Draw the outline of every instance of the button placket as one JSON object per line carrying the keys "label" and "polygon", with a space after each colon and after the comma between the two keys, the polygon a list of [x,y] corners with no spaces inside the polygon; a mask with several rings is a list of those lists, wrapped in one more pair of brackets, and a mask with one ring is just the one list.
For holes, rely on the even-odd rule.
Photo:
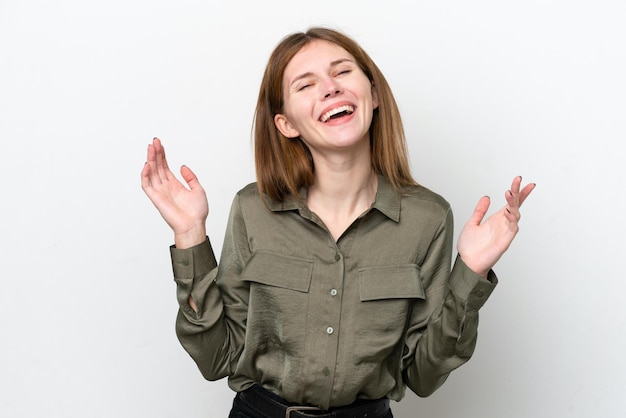
{"label": "button placket", "polygon": [[[334,258],[335,262],[340,262],[342,258],[342,256],[338,249],[339,248],[335,248],[335,254]],[[337,296],[338,292],[337,288],[332,288],[329,292],[330,296],[333,297]],[[333,334],[335,330],[332,326],[328,326],[326,329],[326,333],[329,335]]]}

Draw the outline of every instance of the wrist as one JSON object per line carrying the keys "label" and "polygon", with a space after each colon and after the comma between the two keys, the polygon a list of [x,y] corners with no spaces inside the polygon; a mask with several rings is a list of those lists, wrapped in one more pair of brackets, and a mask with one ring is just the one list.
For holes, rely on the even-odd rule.
{"label": "wrist", "polygon": [[199,225],[195,227],[182,233],[174,233],[174,243],[177,249],[187,249],[202,243],[206,240],[206,229],[204,225]]}
{"label": "wrist", "polygon": [[491,268],[489,268],[485,269],[484,266],[479,266],[480,263],[476,263],[471,257],[465,257],[461,254],[459,254],[460,257],[464,264],[472,271],[483,278],[487,279],[488,275],[491,270]]}

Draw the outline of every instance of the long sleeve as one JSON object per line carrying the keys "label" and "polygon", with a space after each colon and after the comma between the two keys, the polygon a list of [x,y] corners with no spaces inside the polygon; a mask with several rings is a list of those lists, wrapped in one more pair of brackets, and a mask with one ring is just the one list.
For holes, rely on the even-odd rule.
{"label": "long sleeve", "polygon": [[425,297],[418,309],[415,305],[406,335],[405,351],[402,361],[405,384],[419,396],[428,396],[444,383],[450,372],[468,361],[473,353],[476,344],[478,325],[478,312],[497,284],[497,279],[492,270],[486,281],[468,268],[458,255],[450,271],[453,236],[453,225],[452,212],[448,210],[447,215],[433,239],[427,255],[420,268],[421,279],[424,284]]}
{"label": "long sleeve", "polygon": [[[176,322],[176,331],[180,342],[196,363],[202,374],[207,380],[216,380],[231,374],[244,345],[248,290],[248,283],[238,279],[241,270],[250,256],[246,237],[245,226],[236,197],[232,207],[225,238],[219,268],[216,262],[209,240],[193,248],[182,250],[171,248],[172,263],[177,290],[177,297],[180,307]],[[188,302],[190,295],[197,306],[197,313],[192,310]]]}

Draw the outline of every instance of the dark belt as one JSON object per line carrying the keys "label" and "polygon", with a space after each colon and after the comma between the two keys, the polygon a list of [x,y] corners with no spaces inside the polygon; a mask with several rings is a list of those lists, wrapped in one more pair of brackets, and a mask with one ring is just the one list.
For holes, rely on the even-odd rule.
{"label": "dark belt", "polygon": [[254,409],[262,414],[272,418],[366,418],[381,418],[390,410],[389,400],[385,398],[371,401],[359,400],[349,406],[333,408],[329,410],[324,410],[320,408],[309,406],[301,406],[288,404],[277,396],[267,391],[258,385],[255,385],[239,394],[240,399]]}

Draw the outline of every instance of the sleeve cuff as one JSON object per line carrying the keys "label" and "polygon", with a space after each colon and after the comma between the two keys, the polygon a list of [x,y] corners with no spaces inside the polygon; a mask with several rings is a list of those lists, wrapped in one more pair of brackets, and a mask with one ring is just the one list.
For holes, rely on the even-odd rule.
{"label": "sleeve cuff", "polygon": [[[212,286],[214,277],[211,272],[216,272],[217,263],[210,242],[208,238],[205,241],[193,247],[185,249],[178,249],[174,246],[170,247],[174,279],[177,285],[177,299],[182,312],[189,322],[196,323],[200,320],[204,309],[205,297],[207,293]],[[193,310],[189,304],[189,297],[191,296],[196,304],[197,312]]]}
{"label": "sleeve cuff", "polygon": [[218,265],[208,236],[205,241],[193,247],[185,249],[177,249],[173,244],[170,248],[170,252],[172,263],[174,278],[180,280],[191,280],[205,276]]}
{"label": "sleeve cuff", "polygon": [[478,310],[483,306],[497,285],[498,279],[493,270],[489,271],[487,279],[485,279],[470,269],[463,261],[460,256],[457,255],[452,271],[450,282],[451,291],[459,298],[466,301],[466,308]]}

